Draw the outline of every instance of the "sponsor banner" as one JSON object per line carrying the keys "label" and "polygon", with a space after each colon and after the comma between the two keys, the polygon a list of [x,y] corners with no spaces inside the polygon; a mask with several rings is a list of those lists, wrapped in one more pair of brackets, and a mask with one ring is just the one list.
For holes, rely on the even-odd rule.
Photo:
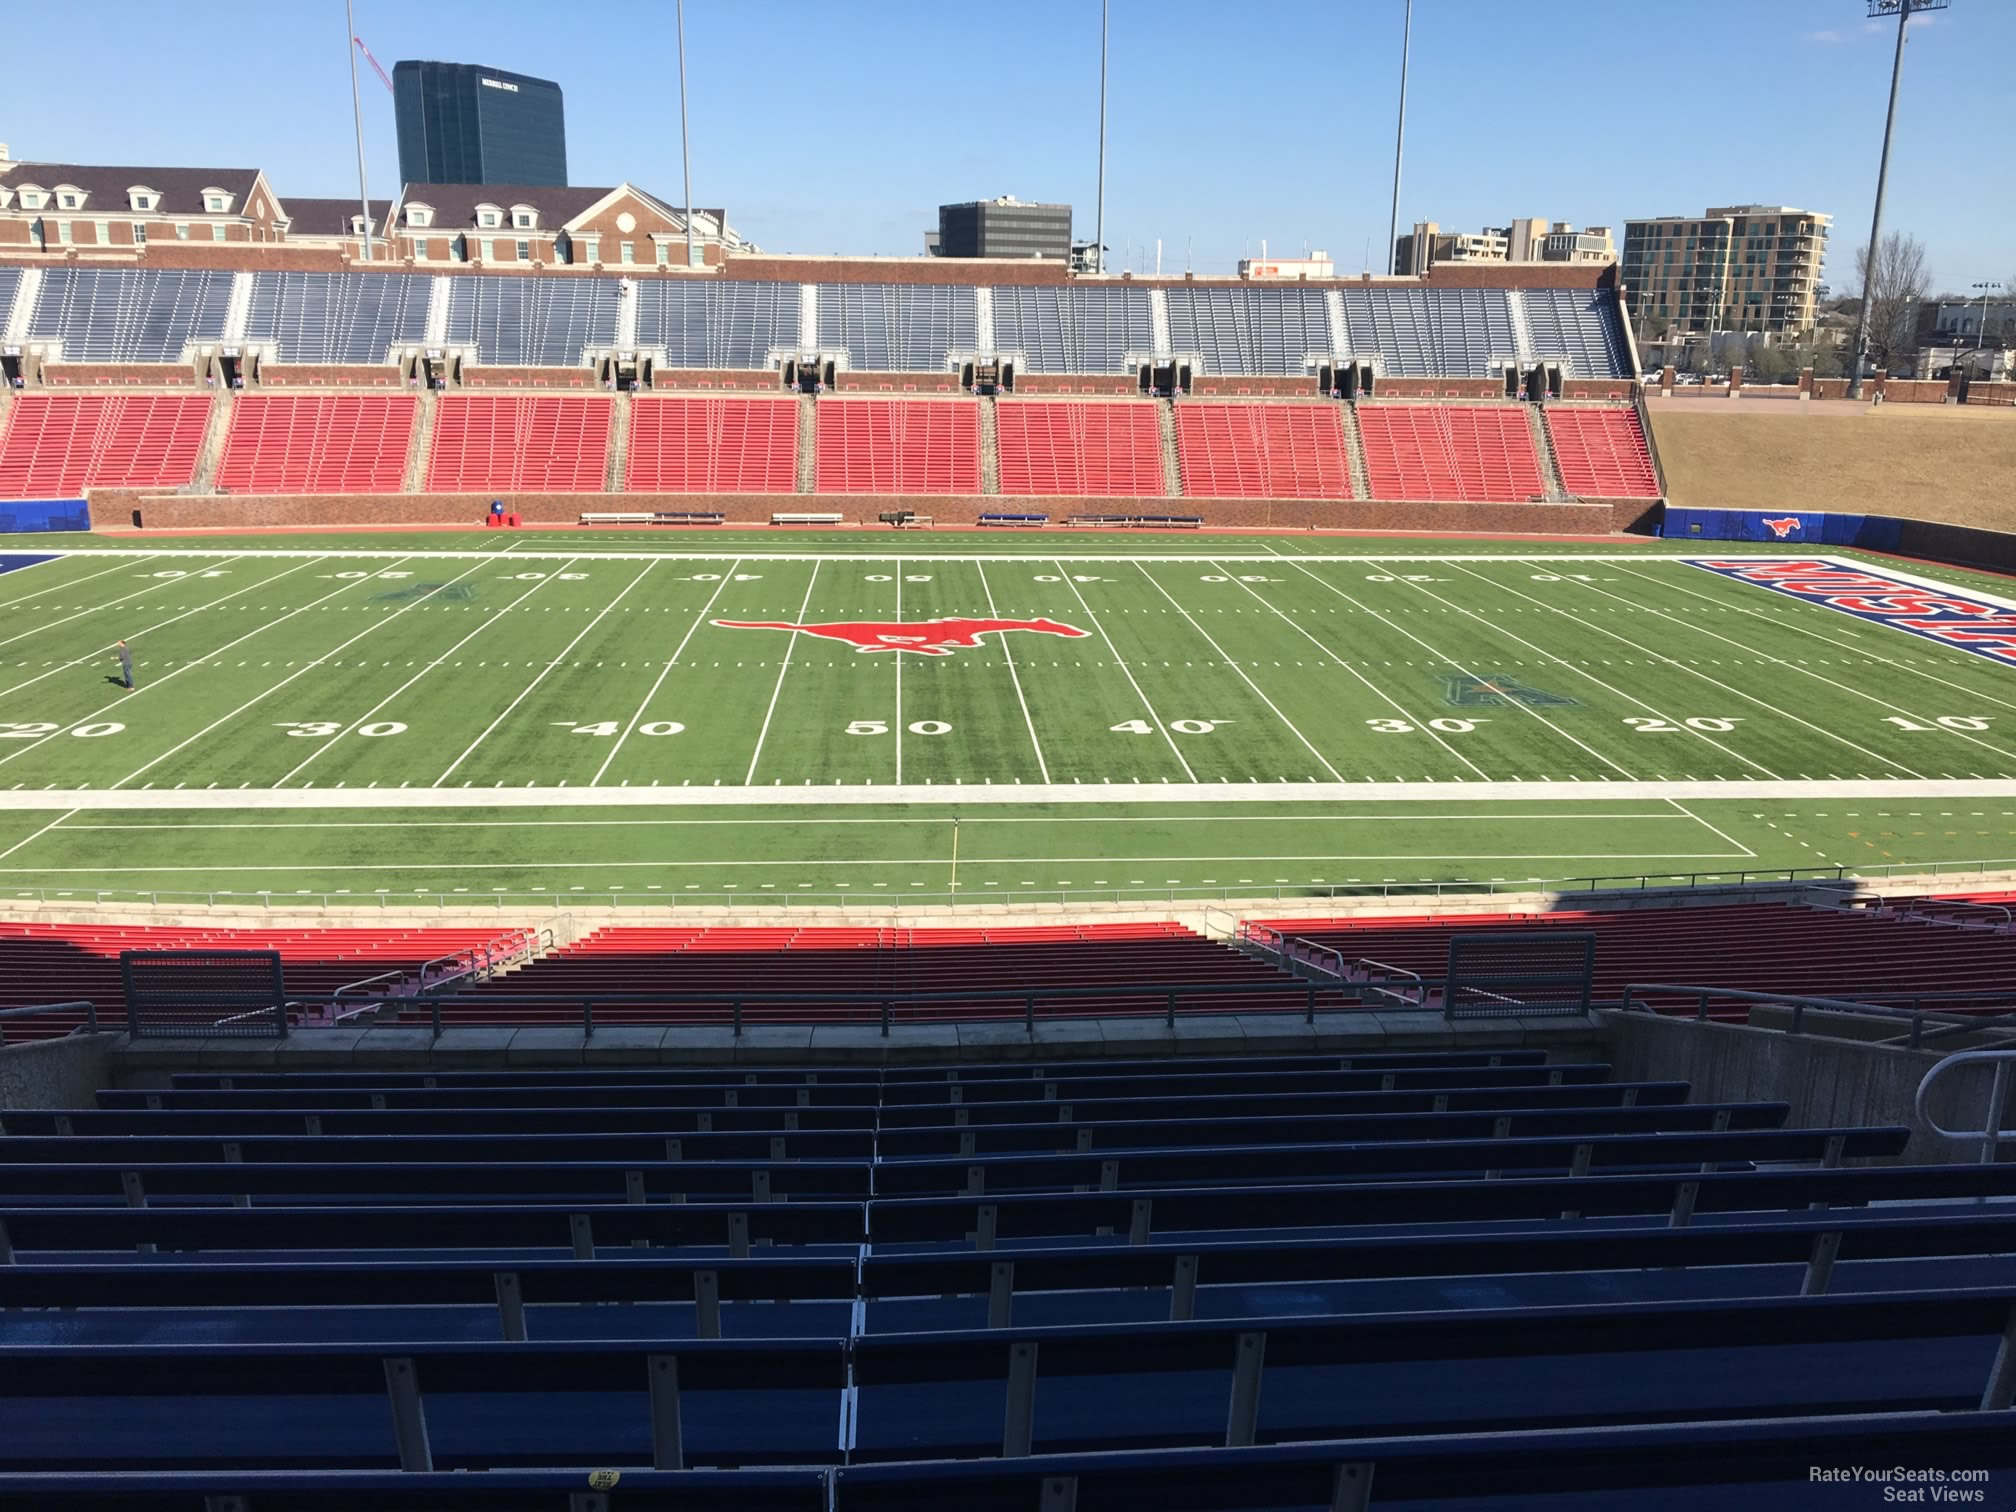
{"label": "sponsor banner", "polygon": [[0,534],[57,531],[89,531],[91,527],[88,504],[84,499],[0,501]]}
{"label": "sponsor banner", "polygon": [[2016,667],[2016,607],[1948,587],[1856,564],[1817,558],[1692,558],[1688,565],[1935,641]]}
{"label": "sponsor banner", "polygon": [[1899,542],[1900,522],[1890,517],[1795,510],[1767,511],[1675,508],[1669,505],[1662,516],[1661,535],[1669,539],[1685,539],[1782,542],[1794,546],[1850,546],[1873,550],[1895,550]]}

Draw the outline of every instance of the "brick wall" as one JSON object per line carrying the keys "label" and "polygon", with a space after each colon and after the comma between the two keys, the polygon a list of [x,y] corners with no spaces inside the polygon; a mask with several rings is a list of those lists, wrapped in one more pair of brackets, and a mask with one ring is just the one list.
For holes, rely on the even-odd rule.
{"label": "brick wall", "polygon": [[887,393],[898,396],[906,394],[959,394],[964,392],[956,374],[944,373],[837,371],[832,389],[836,391],[868,393]]}
{"label": "brick wall", "polygon": [[653,392],[683,392],[715,390],[778,392],[782,389],[782,375],[776,371],[736,370],[707,370],[654,367],[650,387]]}
{"label": "brick wall", "polygon": [[200,386],[192,366],[177,364],[97,364],[48,362],[41,367],[42,382],[50,387],[93,389],[123,389],[128,387],[163,386],[190,388]]}
{"label": "brick wall", "polygon": [[461,371],[462,385],[471,388],[593,389],[597,387],[595,372],[587,367],[482,367],[466,362]]}
{"label": "brick wall", "polygon": [[1562,399],[1630,399],[1636,386],[1632,379],[1614,378],[1563,379],[1562,388]]}
{"label": "brick wall", "polygon": [[1375,378],[1373,394],[1374,399],[1423,399],[1430,398],[1489,399],[1505,400],[1506,396],[1503,379],[1392,377]]}
{"label": "brick wall", "polygon": [[1193,378],[1191,394],[1198,397],[1285,397],[1302,398],[1321,397],[1314,375],[1299,377],[1219,375],[1212,376],[1198,375]]}
{"label": "brick wall", "polygon": [[272,363],[260,363],[256,386],[260,388],[283,387],[351,387],[404,389],[407,385],[399,367],[387,364],[329,365],[287,365]]}
{"label": "brick wall", "polygon": [[[883,511],[907,509],[933,518],[939,526],[972,525],[982,512],[1046,513],[1059,523],[1069,515],[1165,513],[1203,516],[1208,525],[1221,528],[1328,529],[1486,533],[1604,534],[1642,522],[1656,509],[1643,500],[1589,501],[1572,504],[1505,504],[1177,499],[1172,500],[901,496],[808,499],[797,495],[504,495],[505,502],[533,524],[576,524],[582,511],[721,510],[731,523],[766,523],[772,511],[835,510],[857,523],[872,524]],[[93,519],[103,526],[124,526],[137,508],[147,529],[453,524],[478,527],[492,494],[277,497],[151,494],[136,490],[92,490]]]}
{"label": "brick wall", "polygon": [[1122,375],[1107,375],[1025,374],[1019,371],[1015,374],[1013,395],[1030,397],[1076,395],[1125,396],[1138,394],[1138,378]]}

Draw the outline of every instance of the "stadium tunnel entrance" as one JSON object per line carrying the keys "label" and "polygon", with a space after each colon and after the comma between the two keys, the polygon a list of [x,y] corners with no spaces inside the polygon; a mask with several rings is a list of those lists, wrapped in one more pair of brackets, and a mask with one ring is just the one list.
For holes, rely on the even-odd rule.
{"label": "stadium tunnel entrance", "polygon": [[1375,379],[1372,365],[1368,362],[1344,362],[1329,366],[1320,366],[1317,371],[1318,390],[1323,395],[1348,401],[1372,396]]}

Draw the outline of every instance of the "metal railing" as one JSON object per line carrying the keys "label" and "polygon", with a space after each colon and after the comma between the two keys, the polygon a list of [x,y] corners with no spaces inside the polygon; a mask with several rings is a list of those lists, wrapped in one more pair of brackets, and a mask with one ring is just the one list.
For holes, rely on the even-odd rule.
{"label": "metal railing", "polygon": [[[2016,1087],[2016,1048],[1958,1052],[1943,1059],[1927,1071],[1918,1087],[1914,1104],[1915,1115],[1928,1129],[1944,1138],[1959,1140],[1979,1140],[1981,1144],[1980,1163],[1993,1165],[1998,1157],[1998,1145],[2008,1119],[2012,1094]],[[1964,1064],[1986,1064],[1994,1066],[1993,1075],[1983,1127],[1978,1130],[1955,1131],[1944,1128],[1933,1119],[1927,1107],[1930,1090],[1941,1076]]]}
{"label": "metal railing", "polygon": [[1925,1041],[1950,1034],[2016,1028],[2016,1011],[1987,1014],[1960,1014],[1923,1006],[1928,1003],[1990,1000],[2008,1003],[2016,993],[1986,994],[1976,991],[1937,991],[1911,995],[1907,1006],[1781,993],[1765,993],[1696,984],[1628,984],[1618,1005],[1624,1012],[1637,1009],[1660,1016],[1668,1016],[1646,999],[1654,997],[1695,998],[1694,1020],[1706,1020],[1711,1000],[1780,1007],[1791,1010],[1790,1034],[1806,1033],[1805,1017],[1808,1012],[1894,1019],[1911,1025],[1907,1034],[1898,1039],[1871,1042],[1919,1050]]}
{"label": "metal railing", "polygon": [[959,892],[870,887],[817,891],[758,888],[668,892],[643,890],[442,892],[432,891],[354,893],[337,891],[104,889],[81,887],[16,888],[0,894],[0,903],[238,907],[277,911],[293,908],[430,909],[676,909],[692,907],[863,908],[953,904],[1240,903],[1379,898],[1468,898],[1546,892],[1570,894],[1672,892],[1706,894],[1782,884],[1867,881],[1919,876],[1954,878],[2016,872],[2016,858],[1726,870],[1479,881],[1468,879],[1227,887],[1209,886],[966,889]]}
{"label": "metal railing", "polygon": [[85,1015],[85,1024],[70,1029],[69,1034],[96,1033],[100,1030],[94,1002],[88,1001],[71,1001],[60,1003],[24,1006],[0,1009],[0,1043],[5,1043],[5,1022],[58,1013],[73,1013],[81,1010]]}

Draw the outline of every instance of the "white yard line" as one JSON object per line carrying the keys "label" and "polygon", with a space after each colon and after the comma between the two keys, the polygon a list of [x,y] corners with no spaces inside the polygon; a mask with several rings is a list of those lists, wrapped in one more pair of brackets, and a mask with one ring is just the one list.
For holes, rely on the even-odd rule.
{"label": "white yard line", "polygon": [[647,565],[578,632],[561,651],[540,670],[462,753],[430,785],[438,788],[479,747],[567,656],[653,569],[657,563]]}
{"label": "white yard line", "polygon": [[[122,693],[120,699],[107,703],[52,732],[0,758],[0,767],[71,730],[96,720],[103,715],[129,706],[135,700],[146,696],[178,677],[207,665],[214,658],[298,614],[303,613],[357,586],[358,581],[349,581],[318,598],[273,620],[263,621],[255,628],[214,649],[199,654],[172,671],[146,681],[132,693]],[[310,561],[227,595],[223,598],[175,617],[180,619],[222,603],[239,593],[251,592],[314,563]],[[68,663],[40,676],[47,677],[77,664]]]}
{"label": "white yard line", "polygon": [[420,670],[364,713],[346,724],[332,736],[315,744],[309,754],[293,768],[273,782],[273,787],[283,787],[339,743],[344,737],[368,722],[428,675],[445,664],[446,659],[507,616],[533,595],[559,579],[559,573],[545,575],[496,614],[489,617],[453,644],[424,663]]}
{"label": "white yard line", "polygon": [[[84,823],[67,825],[67,831],[175,832],[249,830],[344,830],[609,828],[807,827],[822,826],[901,827],[944,824],[941,816],[840,818],[794,815],[789,818],[666,818],[479,820],[402,818],[391,820],[174,822],[166,825],[155,823]],[[1074,826],[1101,824],[1239,824],[1242,828],[1265,824],[1392,824],[1397,817],[1388,813],[1243,815],[1236,818],[1217,815],[1155,813],[1135,816],[1079,815],[1070,820]],[[1418,814],[1399,816],[1409,823],[1563,823],[1559,813],[1503,814],[1486,813]],[[1577,813],[1575,821],[1682,822],[1682,815],[1663,809],[1640,813]],[[981,816],[963,822],[993,825],[1056,824],[1055,816]],[[1698,824],[1705,822],[1690,814],[1686,819]]]}
{"label": "white yard line", "polygon": [[182,811],[393,810],[439,808],[705,807],[956,806],[1167,804],[1207,804],[1223,810],[1248,804],[1430,802],[1439,797],[1468,803],[1765,800],[2016,800],[2016,779],[1691,780],[1582,782],[1562,781],[1465,783],[1460,790],[1426,782],[1302,783],[1054,783],[1045,785],[837,785],[777,788],[741,786],[671,788],[551,786],[344,789],[158,788],[140,792],[102,789],[0,788],[0,810],[43,809]]}
{"label": "white yard line", "polygon": [[[1759,697],[1583,616],[1480,573],[1462,567],[1466,574],[1491,587],[1525,600],[1584,628],[1604,635],[1651,658],[1709,684],[1726,693],[1755,705],[1778,717],[1806,728],[1823,737],[1852,749],[1884,766],[1915,777],[1924,775],[1913,768],[1783,709]],[[1679,729],[1698,736],[1725,753],[1736,754],[1720,742],[1713,740],[1670,716],[1660,714]],[[1575,587],[1597,593],[1633,608],[1644,608],[1632,600],[1588,584],[1575,583]],[[1685,628],[1693,630],[1701,628],[1655,610],[1646,610]],[[1556,657],[1562,664],[1587,676],[1592,674],[1563,658]],[[1768,771],[1760,762],[1739,756],[1745,765]],[[1714,637],[1745,650],[1755,651],[1723,636]]]}
{"label": "white yard line", "polygon": [[1195,773],[1174,742],[1172,734],[1152,705],[1117,650],[1103,624],[1093,612],[1070,572],[1065,569],[1061,558],[1049,558],[1048,562],[1070,588],[1107,647],[1116,665],[1126,678],[1150,718],[1154,722],[1189,781],[1197,782]]}
{"label": "white yard line", "polygon": [[728,570],[721,574],[714,590],[700,610],[617,739],[606,758],[589,782],[590,788],[598,785],[630,736],[639,725],[673,666],[677,664],[686,647],[699,628],[709,620],[715,604],[743,562],[739,557]]}
{"label": "white yard line", "polygon": [[[893,730],[895,739],[895,782],[900,786],[903,781],[903,749],[902,680],[903,653],[899,649],[891,653],[894,663],[895,687],[895,718]],[[898,558],[892,575],[895,588],[895,621],[900,624],[902,620],[902,592],[903,562]]]}
{"label": "white yard line", "polygon": [[[52,593],[65,591],[135,564],[119,561],[110,566],[78,578],[70,579],[8,600],[0,601],[0,612]],[[47,561],[12,570],[0,576],[0,581],[6,581],[32,571],[34,566],[51,566],[75,560],[87,560],[82,556],[62,556],[58,555]]]}
{"label": "white yard line", "polygon": [[[1490,780],[1487,773],[1476,763],[1460,752],[1429,726],[1428,720],[1415,715],[1302,626],[1288,616],[1269,600],[1247,584],[1240,582],[1239,586],[1264,605],[1284,623],[1295,630],[1421,732],[1425,733],[1457,761],[1468,767],[1482,780]],[[1238,581],[1235,574],[1226,573],[1221,561],[1214,561],[1210,564],[1231,581]],[[1281,561],[1291,560],[1283,555]]]}
{"label": "white yard line", "polygon": [[[1843,648],[1836,636],[1788,619],[1779,619],[1767,612],[1724,600],[1677,583],[1625,568],[1629,575],[1728,610],[1759,620],[1776,628],[1818,640],[1837,651],[1851,649],[1893,669],[1901,676],[1915,677],[2006,708],[2016,709],[2016,700],[2006,699],[1896,661],[1875,648],[1859,643],[1851,648]],[[1992,660],[1975,656],[1949,646],[1954,655],[1967,659],[1953,666],[1996,665]],[[1778,604],[1795,607],[1802,602],[1791,595],[1772,594],[1771,599]],[[1912,636],[1925,649],[1940,649],[1939,643],[1924,637]],[[1824,605],[1814,603],[1811,607],[1824,609]]]}
{"label": "white yard line", "polygon": [[[479,569],[480,560],[452,578],[328,651],[312,659],[295,672],[268,687],[229,713],[211,722],[195,733],[110,785],[111,789],[118,789],[213,731],[227,724],[249,709],[297,679],[320,667],[337,653],[396,621],[406,613],[431,599],[435,594]],[[263,630],[292,617],[291,613],[264,626]],[[359,579],[344,583],[344,589],[359,587]]]}
{"label": "white yard line", "polygon": [[[1051,780],[1034,723],[1013,658],[1009,635],[1003,634],[998,637],[1030,738],[1042,781],[1046,784]],[[1000,618],[986,575],[984,564],[975,564],[986,601],[989,618]]]}
{"label": "white yard line", "polygon": [[26,837],[0,852],[0,859],[4,859],[31,844],[59,826],[66,820],[74,816],[79,811],[73,808],[47,823]]}
{"label": "white yard line", "polygon": [[[758,764],[797,641],[797,632],[793,632],[789,638],[776,683],[774,687],[744,781],[746,785],[753,785]],[[815,585],[820,564],[815,560],[801,607],[798,622],[804,623]]]}
{"label": "white yard line", "polygon": [[[521,551],[515,541],[511,547],[488,551],[461,548],[427,552],[435,558],[496,560],[510,550],[513,561],[532,562],[578,558],[585,561],[682,560],[715,563],[741,555],[753,561],[882,563],[890,560],[886,551],[819,552],[782,550],[692,549],[583,551],[567,545]],[[1258,563],[1283,560],[1347,563],[1417,562],[1437,565],[1456,559],[1445,554],[1377,552],[1308,552],[1289,558],[1267,548],[1215,553],[1205,548],[1186,552],[1119,551],[1068,553],[1070,561],[1107,565],[1130,565],[1137,561],[1193,562],[1205,556]],[[1696,542],[1682,549],[1632,548],[1620,551],[1547,553],[1548,561],[1683,560],[1706,555]],[[410,548],[248,548],[230,549],[250,555],[282,557],[325,556],[364,559],[411,555]],[[932,561],[1049,564],[1060,555],[1056,550],[988,553],[953,552],[929,554]],[[63,553],[78,556],[216,556],[228,553],[224,548],[93,548]],[[1533,556],[1528,552],[1463,553],[1460,560],[1524,562]],[[1827,560],[1866,570],[1870,564],[1804,554],[1795,557],[1780,555],[1745,560]],[[1953,591],[1952,584],[1938,584],[1944,591]]]}
{"label": "white yard line", "polygon": [[[130,600],[168,591],[187,582],[187,578],[172,581],[158,581],[110,600],[83,608],[58,619],[47,621],[0,640],[0,648],[32,636],[56,629],[75,620],[113,608]],[[212,559],[220,566],[240,560],[235,556],[221,556],[214,554]]]}
{"label": "white yard line", "polygon": [[1172,605],[1223,661],[1266,705],[1279,721],[1312,755],[1334,780],[1343,781],[1344,777],[1265,693],[1238,663],[1150,573],[1144,565],[1139,568],[1145,580]]}
{"label": "white yard line", "polygon": [[1722,840],[1738,850],[1745,857],[1755,859],[1756,853],[1716,826],[1703,819],[1675,800],[1670,798],[1666,800],[1682,815],[1705,828]]}
{"label": "white yard line", "polygon": [[[1464,677],[1481,681],[1481,676],[1390,618],[1387,614],[1364,603],[1296,561],[1290,561],[1290,565],[1328,591],[1412,641]],[[1603,764],[1622,774],[1628,781],[1634,777],[1631,771],[1572,734],[1556,725],[1524,702],[1513,699],[1510,707],[1537,720],[1550,731],[1573,744]]]}

